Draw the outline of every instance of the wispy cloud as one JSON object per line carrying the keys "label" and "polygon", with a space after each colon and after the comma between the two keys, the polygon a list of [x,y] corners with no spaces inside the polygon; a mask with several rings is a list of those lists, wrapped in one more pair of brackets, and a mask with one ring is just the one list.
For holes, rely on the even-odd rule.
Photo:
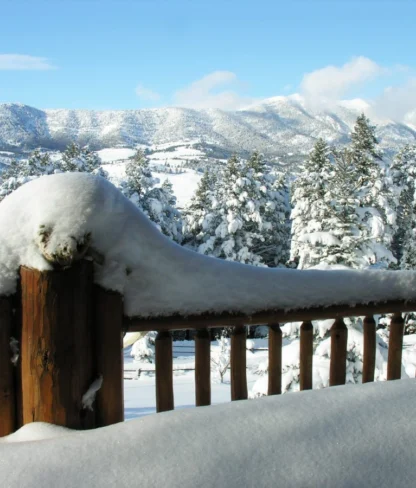
{"label": "wispy cloud", "polygon": [[386,72],[386,69],[368,58],[361,56],[355,58],[341,66],[328,66],[311,72],[304,75],[301,84],[301,93],[305,98],[306,102],[313,108],[318,108],[322,109],[331,105],[338,100],[342,99],[348,92],[352,88],[362,85]]}
{"label": "wispy cloud", "polygon": [[406,121],[406,115],[412,111],[416,111],[416,77],[411,77],[406,83],[396,86],[390,86],[386,88],[381,95],[374,100],[372,109],[376,115],[398,121]]}
{"label": "wispy cloud", "polygon": [[160,94],[150,89],[144,87],[143,85],[139,84],[137,86],[135,91],[137,96],[141,99],[145,101],[152,101],[154,102],[160,100],[161,97]]}
{"label": "wispy cloud", "polygon": [[[215,71],[195,81],[188,86],[174,93],[173,98],[174,105],[199,109],[212,108],[216,108],[226,110],[236,110],[248,105],[254,101],[254,98],[239,95],[235,90],[239,82],[235,73],[228,71]],[[234,90],[227,89],[218,91],[218,88],[233,85]]]}
{"label": "wispy cloud", "polygon": [[0,54],[0,70],[14,71],[25,70],[52,70],[57,68],[49,62],[47,58],[41,57],[37,57],[28,55],[16,54]]}

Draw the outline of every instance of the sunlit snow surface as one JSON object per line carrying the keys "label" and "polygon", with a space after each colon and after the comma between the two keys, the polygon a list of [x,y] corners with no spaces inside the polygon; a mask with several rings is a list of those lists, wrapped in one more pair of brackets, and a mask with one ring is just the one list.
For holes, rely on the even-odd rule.
{"label": "sunlit snow surface", "polygon": [[[100,488],[106,487],[189,488],[296,487],[397,488],[414,486],[416,475],[413,447],[416,441],[416,433],[412,426],[416,396],[415,379],[357,386],[344,386],[215,406],[164,413],[87,432],[67,432],[33,424],[25,427],[17,443],[0,441],[0,486],[10,488],[48,487],[67,488],[77,487]],[[41,441],[29,442],[40,437],[55,437]]]}

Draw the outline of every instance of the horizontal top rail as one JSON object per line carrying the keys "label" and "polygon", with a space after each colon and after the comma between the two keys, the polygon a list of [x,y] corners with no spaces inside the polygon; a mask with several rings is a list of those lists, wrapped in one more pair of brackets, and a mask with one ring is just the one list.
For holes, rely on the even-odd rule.
{"label": "horizontal top rail", "polygon": [[285,311],[281,310],[274,310],[257,312],[250,315],[226,312],[184,316],[177,314],[170,316],[163,316],[147,318],[135,317],[124,317],[124,329],[128,332],[134,332],[156,330],[172,330],[208,328],[226,326],[251,325],[293,322],[311,320],[333,319],[346,317],[367,316],[378,314],[416,311],[416,301],[409,301],[398,300],[385,302],[371,302],[367,304],[347,305],[336,305],[325,307],[314,307],[305,309]]}

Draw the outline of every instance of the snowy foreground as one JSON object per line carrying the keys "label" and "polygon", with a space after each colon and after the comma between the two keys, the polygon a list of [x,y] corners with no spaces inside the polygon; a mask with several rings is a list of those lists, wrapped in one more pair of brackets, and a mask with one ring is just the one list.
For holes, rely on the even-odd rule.
{"label": "snowy foreground", "polygon": [[139,486],[144,488],[159,487],[181,488],[210,487],[238,488],[245,487],[389,487],[410,487],[415,485],[416,471],[413,447],[416,441],[416,431],[411,427],[416,401],[416,380],[404,380],[393,382],[341,387],[201,408],[159,414],[88,432],[73,432],[43,424],[30,424],[0,443],[0,486],[5,488],[48,487],[128,487]]}
{"label": "snowy foreground", "polygon": [[278,309],[286,310],[338,304],[357,304],[398,299],[410,300],[416,298],[416,272],[300,270],[259,268],[204,256],[180,247],[161,234],[140,210],[109,182],[102,178],[82,173],[65,173],[41,177],[22,186],[3,200],[0,206],[0,228],[4,230],[0,236],[0,295],[15,292],[19,266],[25,265],[42,270],[52,269],[51,260],[67,265],[88,251],[101,258],[96,260],[95,281],[106,288],[118,291],[124,295],[125,314],[146,317],[179,313],[183,315],[211,312],[236,312],[250,314],[259,311]]}

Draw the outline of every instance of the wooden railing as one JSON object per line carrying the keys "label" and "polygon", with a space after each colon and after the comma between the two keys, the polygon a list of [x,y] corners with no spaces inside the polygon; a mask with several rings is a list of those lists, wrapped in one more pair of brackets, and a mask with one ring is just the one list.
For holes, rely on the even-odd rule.
{"label": "wooden railing", "polygon": [[[246,354],[246,325],[264,324],[269,326],[268,395],[281,394],[282,358],[282,335],[280,324],[301,320],[300,339],[300,390],[312,389],[313,349],[313,330],[311,320],[335,318],[331,331],[330,386],[345,384],[348,330],[342,318],[364,316],[364,347],[363,382],[374,381],[376,342],[376,326],[373,315],[385,313],[393,313],[390,329],[387,380],[400,379],[404,322],[400,313],[416,310],[416,302],[403,302],[371,303],[366,305],[321,307],[289,311],[275,310],[256,313],[250,316],[226,313],[182,317],[178,315],[148,319],[123,317],[123,301],[119,294],[104,290],[93,284],[92,262],[82,261],[65,270],[42,272],[25,268],[21,269],[18,291],[15,296],[0,298],[0,436],[7,435],[26,423],[37,421],[43,421],[78,429],[93,428],[118,422],[124,419],[122,336],[126,332],[158,330],[155,349],[156,389],[157,412],[174,409],[172,336],[171,330],[195,329],[195,406],[210,405],[211,398],[210,328],[232,326],[231,343],[231,400],[247,399]],[[92,382],[101,376],[103,381],[91,411],[83,405],[82,399]],[[12,338],[16,339],[20,349],[18,357],[11,346]]]}
{"label": "wooden railing", "polygon": [[345,385],[346,377],[348,330],[343,319],[345,317],[364,316],[363,325],[364,345],[362,383],[374,381],[376,350],[376,323],[372,314],[393,313],[390,326],[387,380],[400,379],[404,326],[404,322],[400,310],[404,312],[416,310],[416,302],[388,302],[378,304],[374,303],[358,307],[342,306],[304,310],[264,312],[248,317],[226,314],[189,317],[177,317],[146,319],[124,319],[125,329],[131,331],[159,330],[155,342],[156,404],[157,412],[172,410],[174,406],[173,386],[172,339],[170,331],[181,329],[197,329],[195,340],[195,406],[210,405],[211,401],[210,356],[210,338],[208,327],[233,326],[231,337],[231,401],[247,399],[246,354],[246,325],[253,324],[268,325],[269,330],[268,379],[268,395],[281,394],[282,360],[282,334],[278,318],[283,323],[302,321],[300,329],[300,390],[312,389],[313,357],[313,328],[311,320],[334,318],[334,322],[330,330],[331,344],[329,386]]}

